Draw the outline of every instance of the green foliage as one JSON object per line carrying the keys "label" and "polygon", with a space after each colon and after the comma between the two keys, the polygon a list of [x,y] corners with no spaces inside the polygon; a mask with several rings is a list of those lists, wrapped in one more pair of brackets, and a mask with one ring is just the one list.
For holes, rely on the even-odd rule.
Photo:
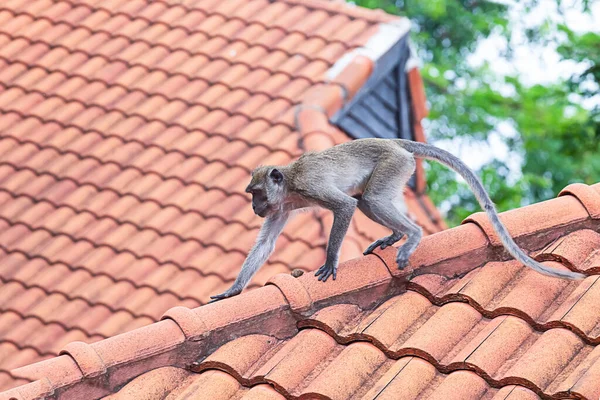
{"label": "green foliage", "polygon": [[[600,181],[600,109],[581,106],[598,94],[600,79],[600,35],[593,33],[576,34],[565,25],[547,21],[525,32],[526,39],[530,45],[554,45],[563,59],[584,65],[583,72],[552,84],[527,86],[519,76],[498,76],[486,64],[475,68],[467,62],[467,57],[474,52],[481,40],[493,34],[510,39],[512,26],[507,6],[494,2],[478,0],[439,0],[421,1],[357,0],[356,4],[371,8],[381,8],[388,12],[406,16],[413,22],[412,37],[425,64],[421,72],[424,78],[430,109],[427,132],[431,142],[459,138],[462,142],[489,145],[488,138],[502,124],[512,126],[517,134],[502,138],[509,151],[508,157],[521,161],[521,172],[509,169],[501,160],[493,159],[476,171],[501,211],[554,197],[562,188],[573,182],[595,183]],[[430,197],[441,209],[446,210],[448,223],[453,226],[480,208],[463,181],[456,182],[455,174],[435,163],[430,163],[427,170]],[[525,1],[526,12],[537,4],[535,0]],[[510,61],[512,49],[509,45],[503,56]],[[588,3],[583,1],[581,12],[587,12]]]}

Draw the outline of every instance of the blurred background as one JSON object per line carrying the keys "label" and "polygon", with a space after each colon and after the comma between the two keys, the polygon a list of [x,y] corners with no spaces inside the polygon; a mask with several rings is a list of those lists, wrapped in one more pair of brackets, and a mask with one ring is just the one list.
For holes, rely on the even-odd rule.
{"label": "blurred background", "polygon": [[[351,3],[370,8],[381,8],[390,13],[407,16],[412,22],[412,38],[421,61],[430,112],[424,124],[429,141],[458,155],[477,171],[501,212],[507,210],[554,197],[567,185],[574,182],[597,183],[600,178],[600,1],[568,1],[552,0],[530,1],[431,0],[425,1],[356,0]],[[455,173],[436,163],[429,163],[427,172],[429,195],[446,217],[449,226],[454,226],[470,214],[480,209],[464,181],[457,182]]]}

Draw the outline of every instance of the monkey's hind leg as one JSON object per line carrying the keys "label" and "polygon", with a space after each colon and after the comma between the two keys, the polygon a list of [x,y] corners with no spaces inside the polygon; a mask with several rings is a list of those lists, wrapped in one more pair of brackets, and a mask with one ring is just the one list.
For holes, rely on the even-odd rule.
{"label": "monkey's hind leg", "polygon": [[406,234],[408,239],[398,250],[396,259],[399,269],[403,269],[408,264],[408,259],[420,242],[422,235],[421,228],[413,222],[403,213],[404,205],[403,201],[392,201],[379,199],[372,201],[370,205],[368,200],[364,201],[364,196],[359,205],[360,210],[368,210],[367,216],[373,215],[376,218],[371,219],[393,230],[392,234],[376,241],[365,250],[364,255],[368,254],[378,247],[385,248],[392,245],[398,241]]}
{"label": "monkey's hind leg", "polygon": [[397,254],[396,259],[399,269],[404,269],[408,263],[408,260],[410,256],[416,249],[421,240],[422,236],[422,229],[416,224],[411,220],[410,220],[406,214],[401,213],[399,217],[399,223],[403,225],[407,233],[408,238],[406,242],[399,248]]}
{"label": "monkey's hind leg", "polygon": [[[393,230],[392,234],[383,238],[377,240],[367,247],[363,254],[364,255],[372,254],[375,249],[379,248],[384,249],[387,247],[391,246],[400,240],[404,237],[404,233]],[[368,203],[367,203],[361,199],[358,203],[358,207],[367,217],[381,225],[386,226],[388,225],[385,222],[377,217],[370,209]]]}
{"label": "monkey's hind leg", "polygon": [[399,233],[393,232],[392,234],[382,238],[375,241],[370,245],[367,248],[363,253],[363,255],[372,254],[375,249],[379,248],[384,249],[391,246],[401,240],[405,236],[403,233]]}
{"label": "monkey's hind leg", "polygon": [[398,241],[405,233],[408,239],[398,250],[396,259],[399,269],[403,269],[408,264],[408,259],[420,242],[422,235],[422,229],[407,217],[403,190],[414,170],[414,158],[409,159],[401,154],[391,160],[382,160],[375,169],[359,202],[358,206],[369,218],[392,230],[392,235],[374,242],[364,253],[372,251],[379,246],[384,248]]}

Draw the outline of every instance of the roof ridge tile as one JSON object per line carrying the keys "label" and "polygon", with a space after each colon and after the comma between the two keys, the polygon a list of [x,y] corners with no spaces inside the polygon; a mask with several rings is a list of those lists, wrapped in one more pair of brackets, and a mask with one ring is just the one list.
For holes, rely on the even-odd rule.
{"label": "roof ridge tile", "polygon": [[68,344],[60,351],[59,355],[67,355],[73,358],[82,372],[84,378],[93,378],[103,374],[106,372],[107,368],[100,356],[90,344],[80,341],[75,341]]}
{"label": "roof ridge tile", "polygon": [[484,233],[492,246],[497,247],[503,245],[498,235],[495,231],[486,213],[487,212],[480,211],[470,215],[461,222],[461,224],[472,223],[478,226]]}
{"label": "roof ridge tile", "polygon": [[389,247],[384,250],[377,250],[373,252],[380,257],[388,267],[393,276],[400,277],[414,274],[418,275],[425,274],[435,271],[446,276],[461,276],[486,262],[491,254],[488,240],[481,229],[475,224],[464,224],[454,228],[432,234],[423,238],[416,250],[409,259],[409,264],[402,270],[398,269],[396,261],[397,248]]}
{"label": "roof ridge tile", "polygon": [[374,60],[362,54],[357,54],[352,60],[330,83],[339,85],[344,91],[342,98],[344,104],[354,97],[371,75],[375,67]]}
{"label": "roof ridge tile", "polygon": [[399,292],[400,288],[396,286],[388,267],[380,258],[374,255],[368,255],[344,262],[340,267],[340,272],[335,280],[328,284],[318,281],[311,272],[296,279],[302,284],[313,302],[313,312],[325,306],[341,300],[349,304],[355,304],[362,308],[368,308],[385,298]]}
{"label": "roof ridge tile", "polygon": [[327,117],[327,112],[322,105],[317,105],[301,103],[296,106],[294,110],[294,124],[296,129],[305,137],[312,132],[319,131],[324,131],[326,132],[332,129]]}
{"label": "roof ridge tile", "polygon": [[326,114],[329,119],[337,110],[341,109],[344,104],[344,90],[339,85],[329,84],[322,84],[320,85],[315,85],[308,89],[301,104],[305,107],[313,108],[317,110],[321,110]]}
{"label": "roof ridge tile", "polygon": [[[564,192],[572,196],[559,195],[559,197],[511,210],[499,213],[500,218],[517,244],[527,238],[529,251],[538,250],[547,244],[549,238],[540,234],[553,228],[551,240],[557,238],[567,230],[567,226],[574,225],[570,230],[574,230],[576,225],[584,225],[590,215],[580,200],[569,192]],[[484,212],[477,212],[463,220],[462,225],[475,224],[485,235],[494,251],[500,251],[504,253],[502,244],[491,223]],[[586,190],[585,193],[591,193]]]}
{"label": "roof ridge tile", "polygon": [[581,183],[573,183],[564,188],[559,194],[558,196],[571,195],[577,198],[586,209],[591,218],[596,219],[600,219],[600,190],[597,183],[594,187]]}
{"label": "roof ridge tile", "polygon": [[[329,148],[336,144],[334,140],[326,131],[314,130],[306,134],[302,134],[301,139],[305,149],[308,151],[320,151]],[[314,110],[307,110],[313,115],[318,112]]]}
{"label": "roof ridge tile", "polygon": [[[74,358],[66,354],[52,358],[18,368],[12,371],[15,376],[35,382],[46,381],[48,385],[37,386],[38,396],[23,397],[24,400],[32,399],[44,396],[53,393],[56,387],[62,387],[76,383],[83,379],[83,374],[76,362]],[[16,391],[23,387],[18,387],[12,390]],[[29,387],[32,390],[34,386]],[[11,391],[0,394],[8,393]]]}
{"label": "roof ridge tile", "polygon": [[334,79],[318,85],[314,85],[304,93],[302,102],[294,107],[294,125],[301,135],[299,142],[305,151],[320,151],[335,145],[335,140],[328,133],[333,130],[328,120],[347,103],[356,93],[361,86],[366,82],[373,71],[374,61],[363,55],[355,55],[339,74]]}
{"label": "roof ridge tile", "polygon": [[177,306],[172,308],[171,308],[164,313],[161,320],[170,319],[176,323],[185,335],[186,340],[196,340],[203,333],[207,331],[206,323],[195,313],[187,307],[181,306]]}
{"label": "roof ridge tile", "polygon": [[268,280],[266,284],[274,285],[282,292],[293,312],[298,313],[307,312],[313,306],[313,301],[305,286],[296,278],[289,274],[277,274]]}

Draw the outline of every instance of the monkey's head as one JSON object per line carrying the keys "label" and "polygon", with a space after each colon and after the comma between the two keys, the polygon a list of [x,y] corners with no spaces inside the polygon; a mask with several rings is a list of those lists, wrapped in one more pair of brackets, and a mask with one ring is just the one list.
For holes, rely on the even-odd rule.
{"label": "monkey's head", "polygon": [[252,194],[252,206],[255,214],[263,218],[270,214],[281,210],[285,199],[285,180],[284,175],[280,170],[273,166],[261,166],[252,171],[252,178],[250,183],[247,187],[245,191]]}

